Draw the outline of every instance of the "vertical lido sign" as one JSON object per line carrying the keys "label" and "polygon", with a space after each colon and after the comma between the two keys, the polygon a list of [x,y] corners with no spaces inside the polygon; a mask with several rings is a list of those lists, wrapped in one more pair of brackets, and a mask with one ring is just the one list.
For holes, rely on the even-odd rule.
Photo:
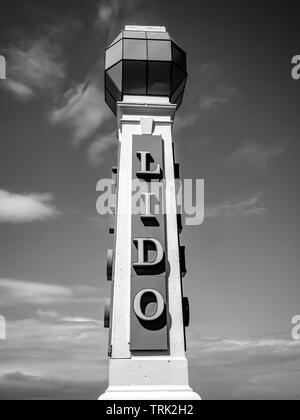
{"label": "vertical lido sign", "polygon": [[131,286],[131,335],[130,348],[131,352],[151,352],[156,351],[165,352],[169,351],[169,338],[167,278],[165,218],[163,209],[164,203],[164,193],[158,203],[155,203],[156,211],[152,211],[154,203],[153,197],[149,192],[151,188],[150,183],[161,183],[163,188],[164,170],[164,155],[163,140],[161,136],[145,135],[135,135],[133,139],[133,179],[139,179],[146,189],[140,188],[140,202],[145,203],[144,212],[132,215],[132,263]]}

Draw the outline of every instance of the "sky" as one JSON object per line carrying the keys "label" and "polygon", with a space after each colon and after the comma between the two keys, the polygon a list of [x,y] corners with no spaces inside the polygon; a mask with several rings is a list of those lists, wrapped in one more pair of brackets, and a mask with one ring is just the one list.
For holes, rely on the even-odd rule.
{"label": "sky", "polygon": [[163,25],[187,53],[189,77],[183,104],[177,113],[174,130],[177,159],[180,163],[182,179],[205,179],[205,222],[202,226],[184,228],[182,242],[186,247],[188,274],[184,281],[185,295],[190,297],[192,319],[188,334],[188,352],[191,386],[205,399],[300,399],[300,341],[292,341],[292,317],[300,313],[299,215],[300,207],[299,192],[300,81],[292,80],[292,56],[300,54],[296,2],[291,1],[151,0],[1,0],[0,53],[7,59],[7,79],[0,82],[0,313],[7,321],[7,341],[0,341],[0,399],[95,399],[105,390],[108,380],[107,331],[103,329],[103,302],[108,293],[106,282],[106,250],[112,246],[107,219],[96,214],[97,181],[110,177],[117,160],[116,120],[103,99],[104,49],[126,25]]}

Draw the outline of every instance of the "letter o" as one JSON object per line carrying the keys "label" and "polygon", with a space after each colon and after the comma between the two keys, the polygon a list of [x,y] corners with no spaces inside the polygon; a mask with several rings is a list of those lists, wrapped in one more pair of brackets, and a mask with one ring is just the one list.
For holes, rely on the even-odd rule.
{"label": "letter o", "polygon": [[[165,304],[164,300],[162,296],[158,291],[151,289],[144,289],[137,294],[134,300],[134,310],[137,317],[143,321],[151,322],[156,320],[160,318],[163,313],[165,308]],[[152,316],[146,316],[143,312],[141,307],[143,296],[144,298],[145,294],[150,294],[154,295],[156,299],[157,305],[156,313]]]}

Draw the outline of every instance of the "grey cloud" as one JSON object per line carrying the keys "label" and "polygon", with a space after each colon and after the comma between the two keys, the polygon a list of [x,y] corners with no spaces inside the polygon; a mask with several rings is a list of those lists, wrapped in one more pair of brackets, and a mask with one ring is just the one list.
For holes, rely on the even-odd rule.
{"label": "grey cloud", "polygon": [[40,319],[47,321],[54,321],[62,323],[79,324],[94,324],[102,327],[102,323],[99,321],[94,319],[77,316],[65,316],[55,311],[48,311],[38,310],[37,314]]}
{"label": "grey cloud", "polygon": [[227,104],[229,99],[224,96],[219,96],[211,94],[210,95],[206,94],[202,95],[199,101],[199,106],[200,110],[207,111],[218,111],[222,106]]}
{"label": "grey cloud", "polygon": [[52,93],[59,89],[66,75],[66,70],[61,48],[57,45],[53,45],[48,39],[39,39],[35,40],[26,40],[8,49],[7,54],[9,62],[8,75],[8,83],[3,85],[6,89],[22,99],[29,99],[42,93]]}
{"label": "grey cloud", "polygon": [[49,114],[50,121],[54,124],[66,126],[70,128],[72,132],[72,142],[76,145],[82,141],[87,139],[94,135],[102,126],[104,122],[112,116],[112,114],[105,103],[103,90],[100,88],[100,84],[95,80],[88,81],[86,83],[78,85],[77,87],[72,89],[65,94],[62,106],[55,109]]}
{"label": "grey cloud", "polygon": [[251,140],[244,143],[236,150],[229,156],[225,160],[225,164],[236,167],[243,167],[256,168],[260,170],[265,170],[268,166],[271,161],[279,157],[286,152],[286,145],[283,144],[279,145],[273,144],[269,145],[260,143],[256,141]]}
{"label": "grey cloud", "polygon": [[221,77],[223,74],[223,69],[217,62],[213,61],[208,61],[204,63],[197,69],[196,68],[195,75],[197,76],[198,84],[198,88],[202,90],[208,87]]}
{"label": "grey cloud", "polygon": [[6,279],[0,278],[0,307],[15,307],[21,304],[34,306],[39,305],[67,304],[76,303],[101,303],[103,300],[101,296],[101,289],[89,288],[84,288],[80,286],[67,287],[55,284],[38,283],[12,279]]}
{"label": "grey cloud", "polygon": [[65,59],[64,49],[65,45],[69,43],[73,35],[80,27],[80,22],[69,18],[62,19],[56,18],[51,23],[39,25],[39,30],[29,38],[23,34],[18,34],[17,39],[10,45],[5,50],[8,65],[7,72],[8,76],[7,83],[3,84],[3,88],[9,91],[21,100],[28,100],[42,95],[46,95],[51,99],[56,96],[62,87],[67,75],[67,63]]}
{"label": "grey cloud", "polygon": [[7,340],[1,343],[0,373],[21,372],[30,376],[46,378],[50,377],[66,379],[76,382],[85,381],[107,381],[107,333],[104,329],[102,322],[86,318],[80,315],[65,315],[42,311],[30,319],[12,321],[7,318]]}
{"label": "grey cloud", "polygon": [[176,117],[175,121],[174,130],[177,131],[194,126],[199,118],[200,117],[196,114],[188,114],[188,115]]}
{"label": "grey cloud", "polygon": [[0,377],[0,400],[96,400],[105,390],[105,384],[99,380],[100,381],[76,381],[47,377],[39,377],[27,375],[20,372],[12,372]]}
{"label": "grey cloud", "polygon": [[178,121],[175,125],[175,130],[180,130],[186,128],[190,128],[204,119],[214,116],[217,112],[221,112],[224,107],[229,105],[240,98],[241,93],[237,87],[233,86],[227,79],[227,77],[222,67],[216,62],[210,61],[203,64],[191,73],[191,78],[193,82],[193,90],[187,89],[185,94],[188,95],[189,103],[193,105],[193,107],[188,109],[186,105],[184,114],[177,117]]}
{"label": "grey cloud", "polygon": [[16,39],[5,49],[8,64],[7,69],[7,78],[6,83],[1,85],[5,89],[12,93],[14,96],[23,101],[27,101],[36,97],[42,96],[53,101],[60,92],[63,87],[67,74],[67,63],[65,51],[65,47],[71,43],[74,36],[82,25],[79,21],[65,16],[63,19],[59,16],[53,16],[46,19],[48,23],[43,22],[32,29],[32,35],[28,36],[16,29]]}
{"label": "grey cloud", "polygon": [[106,136],[101,137],[96,141],[90,145],[87,152],[89,161],[92,165],[97,165],[103,163],[105,156],[105,155],[110,149],[114,147],[115,149],[117,146],[117,142],[116,133],[114,132]]}
{"label": "grey cloud", "polygon": [[297,385],[300,378],[300,372],[298,368],[300,356],[300,343],[283,339],[276,339],[268,338],[243,341],[201,337],[197,332],[189,336],[190,352],[190,360],[191,380],[193,385],[204,399],[220,399],[224,400],[253,399],[299,399],[300,395]]}
{"label": "grey cloud", "polygon": [[98,5],[98,9],[97,16],[95,23],[95,27],[104,27],[104,29],[118,19],[121,13],[122,14],[132,13],[136,8],[144,2],[144,0],[127,0],[126,3],[122,0],[101,0]]}
{"label": "grey cloud", "polygon": [[24,194],[19,194],[3,190],[0,189],[0,223],[4,223],[19,224],[40,221],[45,221],[56,217],[60,214],[53,204],[53,196],[50,194],[38,194],[34,193]]}
{"label": "grey cloud", "polygon": [[209,218],[223,217],[228,218],[251,217],[256,217],[260,218],[268,215],[268,210],[264,202],[264,198],[265,192],[261,191],[259,192],[247,197],[239,197],[228,200],[216,205],[211,206],[207,206],[205,213],[206,217]]}

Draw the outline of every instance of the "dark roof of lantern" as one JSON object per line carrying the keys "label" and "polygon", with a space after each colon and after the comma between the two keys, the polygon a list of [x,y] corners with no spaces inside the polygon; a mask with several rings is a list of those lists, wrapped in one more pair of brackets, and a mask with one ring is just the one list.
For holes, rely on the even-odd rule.
{"label": "dark roof of lantern", "polygon": [[117,102],[122,100],[124,95],[159,96],[169,97],[171,103],[175,104],[179,107],[182,103],[185,86],[187,78],[187,71],[186,54],[174,41],[166,31],[161,30],[157,31],[153,30],[127,30],[127,27],[110,45],[106,50],[105,65],[105,96],[106,102],[116,115]]}

